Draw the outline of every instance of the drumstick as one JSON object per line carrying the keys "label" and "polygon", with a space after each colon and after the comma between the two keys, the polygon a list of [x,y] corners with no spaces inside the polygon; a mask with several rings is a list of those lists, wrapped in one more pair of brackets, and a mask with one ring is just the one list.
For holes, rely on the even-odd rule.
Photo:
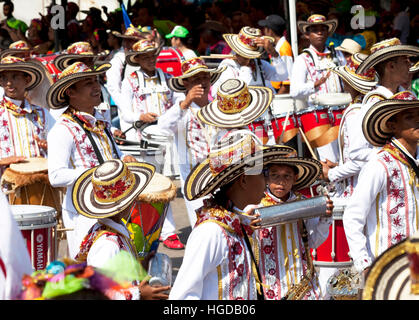
{"label": "drumstick", "polygon": [[315,154],[309,142],[301,128],[302,127],[299,127],[299,131],[303,138],[311,154],[315,160],[318,160],[317,156]]}
{"label": "drumstick", "polygon": [[286,128],[289,117],[289,111],[288,109],[287,113],[283,126],[281,134],[279,139],[278,144],[282,144],[283,136],[285,131],[285,127]]}

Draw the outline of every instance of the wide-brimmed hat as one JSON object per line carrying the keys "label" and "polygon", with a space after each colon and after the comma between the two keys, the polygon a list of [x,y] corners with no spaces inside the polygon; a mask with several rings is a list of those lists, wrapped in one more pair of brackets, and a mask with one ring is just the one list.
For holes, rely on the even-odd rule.
{"label": "wide-brimmed hat", "polygon": [[415,300],[419,299],[419,232],[417,232],[410,237],[401,241],[387,249],[375,259],[370,268],[366,277],[362,297],[363,300]]}
{"label": "wide-brimmed hat", "polygon": [[191,171],[186,180],[184,186],[184,194],[188,200],[193,200],[213,193],[219,188],[231,182],[243,174],[261,174],[263,166],[281,157],[295,154],[295,150],[287,146],[263,146],[258,138],[250,132],[246,130],[234,130],[211,146],[208,158],[194,167]]}
{"label": "wide-brimmed hat", "polygon": [[79,81],[83,80],[85,78],[102,74],[111,68],[111,64],[107,63],[102,64],[93,70],[81,62],[76,62],[71,65],[62,71],[57,80],[49,89],[47,93],[47,102],[48,106],[52,109],[59,109],[65,107],[67,103],[65,95],[65,91],[71,86]]}
{"label": "wide-brimmed hat", "polygon": [[31,81],[27,84],[26,90],[31,90],[35,88],[45,79],[46,75],[46,70],[41,64],[29,61],[24,60],[24,59],[12,56],[7,56],[2,58],[0,62],[0,73],[4,71],[19,71],[24,72],[31,77]]}
{"label": "wide-brimmed hat", "polygon": [[328,33],[332,35],[335,31],[338,25],[338,20],[336,19],[326,20],[326,17],[322,15],[318,14],[315,14],[310,16],[307,20],[308,21],[298,21],[297,24],[298,29],[303,33],[306,33],[308,28],[315,25],[326,25],[328,28]]}
{"label": "wide-brimmed hat", "polygon": [[259,86],[247,86],[244,81],[237,79],[229,79],[220,85],[217,94],[216,99],[207,105],[201,108],[197,113],[198,119],[207,124],[218,127],[227,128],[239,128],[247,125],[261,116],[267,109],[272,102],[273,92],[270,88]]}
{"label": "wide-brimmed hat", "polygon": [[361,53],[357,53],[352,55],[350,59],[345,66],[340,66],[332,68],[331,70],[336,73],[353,88],[359,92],[365,94],[373,89],[377,85],[378,81],[378,76],[373,68],[367,70],[361,74],[357,74],[356,72],[359,66],[367,57],[367,55]]}
{"label": "wide-brimmed hat", "polygon": [[157,56],[159,51],[160,47],[156,47],[154,42],[146,39],[143,39],[138,41],[132,46],[132,50],[129,51],[126,55],[126,61],[129,65],[134,66],[139,66],[139,65],[134,59],[136,56],[141,55],[152,52],[153,53]]}
{"label": "wide-brimmed hat", "polygon": [[196,57],[182,62],[181,67],[182,75],[177,77],[173,77],[169,79],[168,84],[169,88],[174,91],[179,92],[185,92],[186,88],[184,87],[183,80],[187,78],[191,77],[201,72],[206,72],[210,73],[211,77],[210,81],[211,85],[215,83],[219,78],[221,74],[226,68],[226,66],[219,67],[210,69],[205,63],[201,57]]}
{"label": "wide-brimmed hat", "polygon": [[384,40],[373,45],[370,50],[371,54],[363,61],[357,70],[357,73],[360,74],[380,63],[391,58],[401,56],[419,56],[419,47],[410,45],[403,45],[398,38],[393,38]]}
{"label": "wide-brimmed hat", "polygon": [[361,45],[357,42],[356,41],[349,38],[347,38],[343,40],[343,41],[337,48],[336,46],[336,50],[338,50],[351,54],[359,53],[362,49]]}
{"label": "wide-brimmed hat", "polygon": [[245,26],[240,30],[239,34],[223,34],[224,39],[233,51],[237,54],[246,58],[252,59],[259,58],[262,54],[264,50],[263,46],[258,46],[255,42],[256,39],[261,37],[270,39],[273,43],[274,41],[273,37],[263,36],[261,29]]}
{"label": "wide-brimmed hat", "polygon": [[106,50],[100,53],[96,54],[93,51],[93,49],[89,42],[77,42],[72,44],[61,54],[56,57],[53,62],[57,69],[61,71],[65,69],[70,65],[78,59],[85,58],[90,58],[95,61],[98,57],[108,54],[110,52]]}
{"label": "wide-brimmed hat", "polygon": [[130,163],[125,163],[118,159],[113,159],[107,161],[100,165],[85,171],[75,182],[72,193],[72,198],[73,204],[78,213],[90,218],[100,219],[116,215],[126,209],[139,195],[151,180],[155,172],[155,168],[153,164],[136,162]]}
{"label": "wide-brimmed hat", "polygon": [[117,31],[112,31],[112,34],[119,38],[133,40],[139,40],[143,38],[145,34],[138,28],[132,27],[127,27],[123,34]]}
{"label": "wide-brimmed hat", "polygon": [[7,56],[15,56],[15,54],[28,53],[32,50],[28,43],[26,41],[20,40],[10,44],[9,48],[0,52],[0,59],[1,59]]}
{"label": "wide-brimmed hat", "polygon": [[320,176],[322,172],[322,164],[317,160],[310,158],[298,157],[295,152],[295,155],[288,156],[284,158],[279,158],[271,161],[269,165],[285,165],[289,166],[296,167],[298,171],[296,181],[293,186],[293,190],[299,190],[307,187],[313,184]]}
{"label": "wide-brimmed hat", "polygon": [[393,116],[402,111],[419,107],[419,101],[413,93],[409,91],[402,91],[387,99],[377,102],[368,110],[363,119],[362,126],[363,133],[367,141],[374,146],[382,146],[389,141],[393,134],[387,126],[387,121]]}
{"label": "wide-brimmed hat", "polygon": [[411,68],[410,66],[409,72],[413,73],[419,71],[419,61],[417,61]]}

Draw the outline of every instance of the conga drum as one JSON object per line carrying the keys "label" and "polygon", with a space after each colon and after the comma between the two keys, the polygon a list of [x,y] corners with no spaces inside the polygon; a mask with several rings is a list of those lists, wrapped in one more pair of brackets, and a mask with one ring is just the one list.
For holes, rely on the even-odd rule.
{"label": "conga drum", "polygon": [[48,264],[56,259],[57,249],[56,227],[57,225],[56,214],[56,210],[52,207],[36,205],[12,205],[11,210],[14,217],[25,241],[29,254],[31,258],[32,266],[35,270],[44,270]]}
{"label": "conga drum", "polygon": [[[23,162],[12,164],[6,169],[1,178],[1,182],[0,183],[4,192],[8,197],[10,205],[38,205],[51,207],[55,209],[57,213],[57,218],[59,222],[59,228],[61,231],[63,225],[61,218],[61,214],[62,210],[61,206],[63,198],[63,188],[53,188],[49,182],[48,173],[48,163],[46,158],[28,158]],[[63,236],[65,236],[65,232],[63,232]]]}
{"label": "conga drum", "polygon": [[127,226],[132,233],[132,238],[135,244],[136,249],[141,257],[145,257],[150,252],[154,250],[157,251],[161,230],[166,217],[170,201],[176,197],[176,187],[170,179],[159,173],[155,173],[151,181],[139,196]]}

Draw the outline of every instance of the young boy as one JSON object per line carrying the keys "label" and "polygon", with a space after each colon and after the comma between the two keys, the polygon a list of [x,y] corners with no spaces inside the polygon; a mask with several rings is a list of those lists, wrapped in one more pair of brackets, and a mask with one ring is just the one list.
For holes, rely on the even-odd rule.
{"label": "young boy", "polygon": [[[103,267],[122,250],[127,251],[138,260],[139,258],[129,232],[122,219],[128,220],[132,212],[133,207],[138,196],[151,180],[154,174],[155,169],[153,165],[145,163],[126,163],[115,158],[86,171],[76,180],[72,194],[73,203],[78,213],[88,218],[97,219],[97,223],[92,226],[80,246],[80,250],[75,259],[80,262],[85,262],[89,265],[98,268]],[[168,295],[161,292],[170,289],[170,286],[155,288],[151,287],[145,280],[139,286],[132,288],[140,291],[140,299],[167,299]],[[146,270],[149,256],[143,262]]]}
{"label": "young boy", "polygon": [[363,168],[360,173],[357,186],[347,205],[343,219],[344,228],[354,266],[358,272],[366,272],[376,257],[391,246],[412,235],[418,228],[419,221],[418,216],[417,200],[419,196],[418,187],[418,153],[417,144],[419,140],[419,131],[417,125],[419,118],[419,101],[410,91],[403,91],[396,94],[388,99],[377,102],[368,111],[365,115],[362,126],[366,140],[373,146],[383,148]]}
{"label": "young boy", "polygon": [[[288,299],[294,300],[307,299],[321,299],[322,294],[317,273],[314,268],[310,252],[310,248],[314,249],[321,245],[328,237],[331,221],[330,217],[321,217],[281,225],[258,230],[259,251],[260,257],[259,265],[266,298],[271,300]],[[267,186],[264,197],[261,202],[261,206],[269,206],[301,200],[305,197],[295,191],[310,185],[317,179],[321,172],[321,165],[317,160],[295,157],[274,160],[268,167]],[[326,214],[331,216],[333,208],[333,202],[328,199]],[[308,172],[305,176],[303,172]]]}

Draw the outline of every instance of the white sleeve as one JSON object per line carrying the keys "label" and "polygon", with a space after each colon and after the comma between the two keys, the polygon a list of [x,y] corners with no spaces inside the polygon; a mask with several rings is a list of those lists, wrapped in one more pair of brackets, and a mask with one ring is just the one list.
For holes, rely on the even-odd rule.
{"label": "white sleeve", "polygon": [[182,119],[185,115],[187,111],[188,110],[185,110],[181,109],[180,104],[184,99],[185,98],[178,97],[175,102],[173,106],[166,111],[159,117],[158,118],[157,126],[162,129],[165,130],[169,130],[176,134],[178,131],[178,127],[180,124]]}
{"label": "white sleeve", "polygon": [[125,77],[122,83],[121,90],[120,103],[118,104],[118,108],[119,114],[124,121],[128,123],[132,124],[139,119],[139,113],[138,116],[134,110],[134,95],[132,87],[130,82],[129,77]]}
{"label": "white sleeve", "polygon": [[354,262],[354,267],[360,272],[366,267],[370,265],[373,259],[373,254],[367,248],[367,236],[364,232],[365,226],[369,215],[375,205],[376,197],[386,187],[386,176],[385,169],[381,163],[376,160],[372,160],[365,165],[361,171],[358,179],[358,183],[352,195],[347,204],[343,217],[343,224],[350,251],[351,256]]}
{"label": "white sleeve", "polygon": [[73,138],[66,128],[62,124],[57,124],[49,133],[47,138],[48,146],[48,175],[51,186],[56,187],[67,187],[73,185],[76,180],[86,169],[84,168],[79,168],[75,169],[70,167],[70,161],[72,150],[74,147]]}
{"label": "white sleeve", "polygon": [[[228,249],[227,243],[220,226],[211,222],[206,222],[195,227],[190,235],[186,247],[182,263],[168,299],[173,300],[202,299],[204,287],[209,287],[212,283],[205,282],[205,278],[212,272],[216,271],[217,266],[221,264],[224,259],[227,259]],[[215,289],[219,283],[213,283]]]}
{"label": "white sleeve", "polygon": [[107,262],[118,254],[121,250],[118,244],[118,240],[116,236],[111,235],[103,235],[98,239],[97,239],[91,247],[88,254],[87,259],[87,264],[92,266],[96,268],[100,268],[105,266]]}
{"label": "white sleeve", "polygon": [[306,222],[306,226],[308,234],[309,244],[310,248],[314,249],[318,247],[328,238],[329,232],[329,227],[332,223],[332,217],[318,217],[316,218],[308,219]]}
{"label": "white sleeve", "polygon": [[315,92],[314,81],[310,80],[307,80],[307,75],[308,71],[303,57],[300,54],[296,59],[293,65],[292,72],[290,78],[290,93],[291,97],[296,98],[305,98],[314,93]]}
{"label": "white sleeve", "polygon": [[123,62],[117,53],[111,60],[110,63],[113,66],[108,70],[106,72],[106,87],[109,93],[117,106],[120,104],[121,86],[121,79],[122,79],[121,75],[123,68]]}
{"label": "white sleeve", "polygon": [[278,82],[287,80],[289,77],[287,70],[287,66],[284,60],[283,60],[281,56],[279,56],[275,58],[274,57],[271,59],[272,63],[272,65],[266,61],[265,60],[261,60],[263,70],[266,76],[266,80],[274,81],[278,81]]}

